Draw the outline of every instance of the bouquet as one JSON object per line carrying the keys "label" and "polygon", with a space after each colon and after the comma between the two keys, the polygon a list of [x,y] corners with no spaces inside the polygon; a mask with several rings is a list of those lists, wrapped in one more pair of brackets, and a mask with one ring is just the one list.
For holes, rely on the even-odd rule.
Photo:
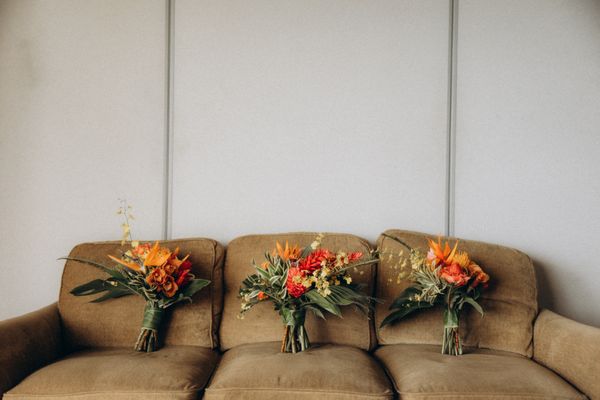
{"label": "bouquet", "polygon": [[440,239],[436,242],[428,239],[429,251],[424,254],[412,248],[398,238],[383,234],[387,237],[398,242],[410,251],[410,259],[412,270],[409,277],[413,282],[390,306],[391,313],[382,321],[381,327],[397,321],[418,310],[430,308],[436,305],[443,305],[444,334],[442,344],[442,354],[458,355],[462,354],[462,346],[459,334],[459,318],[464,305],[468,304],[474,308],[483,316],[484,312],[482,307],[477,301],[481,294],[482,289],[486,288],[490,279],[480,266],[473,262],[467,253],[458,250],[458,241],[452,249],[447,241],[443,246]]}
{"label": "bouquet", "polygon": [[[136,351],[151,352],[158,349],[158,330],[166,309],[183,301],[191,302],[193,295],[209,284],[210,280],[198,279],[191,273],[192,264],[189,260],[189,254],[180,259],[178,247],[173,252],[168,248],[160,246],[158,241],[153,244],[131,241],[131,248],[121,254],[119,258],[107,255],[116,264],[112,267],[108,267],[90,260],[67,257],[63,259],[87,263],[100,269],[110,276],[105,279],[96,279],[72,289],[71,294],[78,296],[94,295],[100,293],[105,293],[91,302],[96,303],[110,299],[135,294],[141,296],[146,302],[141,331],[134,348]],[[128,207],[122,206],[120,211],[126,215],[126,221],[123,225],[124,236],[122,245],[128,235],[131,240],[130,229],[127,216],[131,218]]]}
{"label": "bouquet", "polygon": [[285,248],[277,241],[275,251],[265,254],[266,261],[259,266],[253,261],[256,273],[247,277],[242,283],[239,293],[242,299],[241,317],[259,302],[272,301],[275,310],[279,313],[285,327],[282,343],[281,351],[294,353],[304,351],[311,346],[304,324],[307,310],[311,311],[317,316],[324,319],[327,312],[341,317],[340,306],[355,305],[367,313],[373,299],[361,293],[362,285],[354,284],[348,270],[377,262],[374,256],[363,260],[363,254],[358,252],[349,253],[342,251],[335,253],[320,247],[323,235],[319,235],[313,243],[302,250],[297,246],[290,246],[286,241]]}

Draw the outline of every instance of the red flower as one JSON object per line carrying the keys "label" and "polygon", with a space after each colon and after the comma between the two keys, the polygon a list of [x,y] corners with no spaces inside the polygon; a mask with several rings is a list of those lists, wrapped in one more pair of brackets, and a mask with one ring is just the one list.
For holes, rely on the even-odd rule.
{"label": "red flower", "polygon": [[189,273],[189,269],[184,271],[178,276],[178,277],[176,282],[178,286],[182,287],[183,286],[188,283],[191,279],[191,275]]}
{"label": "red flower", "polygon": [[449,283],[458,286],[463,286],[469,281],[470,277],[466,271],[457,263],[452,263],[452,264],[445,266],[441,268],[439,274],[441,278],[445,280]]}
{"label": "red flower", "polygon": [[349,261],[349,262],[353,262],[359,260],[363,255],[363,253],[361,252],[352,252],[354,253],[350,253],[348,257]]}
{"label": "red flower", "polygon": [[177,280],[176,282],[179,287],[183,286],[189,282],[192,278],[192,276],[190,273],[191,268],[192,264],[189,260],[184,260],[179,267],[178,272]]}
{"label": "red flower", "polygon": [[302,285],[301,281],[305,276],[305,271],[298,268],[289,268],[288,275],[286,285],[288,292],[292,297],[297,298],[306,292],[306,288]]}
{"label": "red flower", "polygon": [[298,268],[301,270],[311,274],[316,270],[321,269],[323,261],[328,262],[335,260],[335,255],[325,249],[317,249],[309,254],[306,258],[299,261]]}

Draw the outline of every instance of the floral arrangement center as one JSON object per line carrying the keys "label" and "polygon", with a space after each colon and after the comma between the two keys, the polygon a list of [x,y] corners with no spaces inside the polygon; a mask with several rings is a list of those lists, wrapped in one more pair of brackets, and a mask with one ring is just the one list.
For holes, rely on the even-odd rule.
{"label": "floral arrangement center", "polygon": [[254,260],[252,264],[256,272],[243,280],[239,293],[242,300],[241,309],[242,318],[255,304],[267,301],[272,302],[274,309],[281,317],[284,327],[281,352],[297,353],[308,349],[311,345],[305,326],[306,311],[312,311],[317,317],[325,319],[325,314],[329,313],[341,317],[341,306],[356,305],[367,314],[374,299],[363,293],[364,286],[354,283],[349,272],[352,269],[377,263],[377,258],[371,253],[367,258],[361,252],[331,251],[320,246],[324,235],[319,234],[313,243],[303,249],[287,242],[283,245],[277,242],[274,251],[265,253],[265,261],[259,266]]}
{"label": "floral arrangement center", "polygon": [[[437,242],[428,239],[429,249],[426,254],[411,247],[399,238],[385,234],[383,235],[399,243],[410,251],[410,261],[412,269],[409,278],[412,282],[390,306],[391,313],[382,321],[381,327],[394,323],[419,310],[426,309],[439,305],[443,307],[443,327],[442,354],[461,355],[463,351],[459,330],[459,321],[461,312],[466,303],[475,309],[483,316],[485,311],[477,301],[480,297],[483,289],[487,288],[490,278],[477,263],[471,260],[467,252],[458,250],[458,241],[452,248],[447,241],[444,245],[439,238]],[[388,252],[384,249],[379,251],[382,256]]]}

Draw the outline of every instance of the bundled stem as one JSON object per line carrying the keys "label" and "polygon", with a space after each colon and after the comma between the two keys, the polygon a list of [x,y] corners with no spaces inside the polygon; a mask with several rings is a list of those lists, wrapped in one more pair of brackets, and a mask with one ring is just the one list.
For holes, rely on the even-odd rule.
{"label": "bundled stem", "polygon": [[310,346],[310,343],[307,332],[304,325],[305,319],[305,310],[289,310],[282,314],[285,325],[286,323],[281,348],[281,352],[295,353],[307,350]]}
{"label": "bundled stem", "polygon": [[158,349],[159,345],[158,340],[158,330],[164,314],[164,309],[157,307],[151,302],[147,302],[144,311],[144,317],[140,334],[134,347],[135,350],[141,352],[152,352]]}
{"label": "bundled stem", "polygon": [[442,354],[457,355],[462,355],[462,345],[459,330],[459,315],[458,311],[449,307],[444,313],[444,331],[442,347]]}

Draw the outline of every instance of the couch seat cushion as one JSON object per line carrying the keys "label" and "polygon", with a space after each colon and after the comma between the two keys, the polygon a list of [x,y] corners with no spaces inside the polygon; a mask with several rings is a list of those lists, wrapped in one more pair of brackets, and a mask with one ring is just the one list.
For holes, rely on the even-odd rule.
{"label": "couch seat cushion", "polygon": [[218,354],[214,351],[206,348],[187,346],[169,346],[152,353],[142,353],[124,349],[87,350],[72,354],[33,373],[5,395],[7,399],[67,398],[72,400],[86,399],[196,399],[206,384],[218,361]]}
{"label": "couch seat cushion", "polygon": [[350,346],[330,345],[316,346],[304,352],[295,354],[280,353],[280,342],[270,342],[237,346],[226,352],[205,394],[205,399],[236,399],[240,398],[265,400],[272,399],[392,399],[393,389],[385,373],[376,360],[364,351]]}
{"label": "couch seat cushion", "polygon": [[512,353],[478,349],[468,350],[461,356],[451,356],[439,354],[441,347],[436,345],[422,345],[400,344],[379,347],[375,353],[385,366],[394,382],[397,391],[402,399],[420,399],[451,400],[467,398],[470,400],[483,399],[583,399],[586,398],[552,371],[523,356]]}

